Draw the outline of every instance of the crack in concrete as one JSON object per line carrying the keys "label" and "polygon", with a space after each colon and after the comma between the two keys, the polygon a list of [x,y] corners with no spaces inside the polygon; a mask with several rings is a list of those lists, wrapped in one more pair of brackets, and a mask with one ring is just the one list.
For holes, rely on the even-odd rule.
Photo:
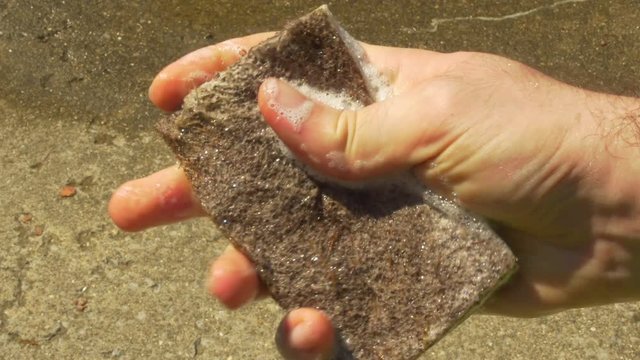
{"label": "crack in concrete", "polygon": [[[16,267],[3,267],[3,270],[6,270],[12,273],[16,280],[16,284],[13,290],[12,299],[0,303],[0,330],[6,331],[9,320],[6,311],[12,308],[24,306],[26,301],[24,292],[25,278],[29,262],[25,255],[17,255]],[[30,225],[21,223],[18,218],[19,214],[27,213],[26,211],[22,211],[14,217],[17,224],[14,228],[17,237],[15,243],[18,246],[24,248],[28,246],[29,237],[31,233]],[[19,334],[9,332],[9,340],[20,340]]]}
{"label": "crack in concrete", "polygon": [[[3,301],[0,305],[0,330],[4,329],[8,322],[8,318],[5,312],[10,309],[16,305],[20,301],[21,295],[22,279],[18,278],[16,282],[16,285],[13,290],[12,297],[10,300]],[[15,272],[14,269],[8,270],[13,273]]]}
{"label": "crack in concrete", "polygon": [[202,341],[201,337],[198,337],[193,343],[193,353],[192,358],[196,359],[195,358],[202,354],[202,346],[201,341]]}
{"label": "crack in concrete", "polygon": [[[13,299],[0,303],[0,331],[6,331],[9,320],[9,316],[5,312],[11,308],[24,306],[25,302],[24,296],[23,285],[24,280],[23,277],[27,263],[21,260],[18,266],[18,269],[10,269],[14,274],[17,280],[13,293]],[[22,340],[17,332],[8,332],[9,340],[21,343]]]}
{"label": "crack in concrete", "polygon": [[431,28],[425,30],[428,32],[436,32],[441,24],[452,22],[467,21],[485,21],[496,22],[506,20],[515,19],[533,14],[540,11],[557,8],[558,7],[566,4],[586,2],[590,0],[563,0],[547,5],[543,5],[538,7],[523,11],[501,16],[469,16],[449,18],[435,18],[431,20]]}
{"label": "crack in concrete", "polygon": [[63,322],[58,321],[55,326],[50,332],[43,336],[44,340],[49,341],[53,340],[54,338],[59,337],[63,335],[67,332],[67,328],[61,323]]}
{"label": "crack in concrete", "polygon": [[[16,262],[14,266],[2,266],[0,270],[9,271],[16,280],[11,299],[4,301],[0,303],[0,331],[6,332],[8,336],[8,341],[16,343],[22,346],[41,346],[44,341],[51,341],[56,338],[63,336],[68,331],[61,321],[57,321],[52,330],[39,338],[26,338],[18,331],[11,331],[9,327],[9,317],[6,312],[10,309],[24,307],[26,303],[25,292],[26,275],[29,268],[30,262],[27,256],[19,252],[16,255]],[[32,219],[25,223],[20,221],[19,216],[30,212],[22,211],[14,216],[17,225],[13,228],[15,236],[14,242],[16,246],[24,249],[29,248],[43,252],[43,257],[48,254],[51,243],[57,238],[55,234],[50,233],[46,233],[41,236],[34,235],[33,228],[35,221]],[[33,241],[34,236],[40,240],[41,241]]]}

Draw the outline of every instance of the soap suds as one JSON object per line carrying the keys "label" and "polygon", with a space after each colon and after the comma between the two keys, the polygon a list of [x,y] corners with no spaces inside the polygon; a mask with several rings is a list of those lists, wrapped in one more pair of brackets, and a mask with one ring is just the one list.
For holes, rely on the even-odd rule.
{"label": "soap suds", "polygon": [[304,121],[306,121],[309,117],[313,108],[314,104],[311,100],[306,100],[301,104],[297,106],[291,107],[287,107],[277,102],[271,98],[268,102],[268,107],[274,110],[280,120],[284,119],[293,125],[294,131],[299,132]]}
{"label": "soap suds", "polygon": [[356,59],[368,87],[370,91],[374,96],[374,100],[377,102],[383,101],[393,95],[393,91],[388,81],[375,66],[371,64],[365,51],[361,44],[336,22],[335,26],[337,27],[338,32],[350,51],[353,57]]}
{"label": "soap suds", "polygon": [[294,131],[299,132],[303,122],[309,118],[314,105],[313,101],[306,99],[302,104],[295,106],[286,106],[277,101],[276,99],[278,95],[278,87],[277,80],[273,79],[267,79],[264,84],[264,89],[268,98],[267,102],[267,106],[276,112],[278,120],[285,120],[293,125]]}
{"label": "soap suds", "polygon": [[328,153],[327,152],[326,157],[328,161],[328,167],[331,168],[336,168],[340,170],[344,171],[348,169],[348,165],[346,159],[346,158],[343,152],[336,151],[332,151]]}
{"label": "soap suds", "polygon": [[214,75],[201,70],[194,70],[186,75],[183,79],[183,81],[188,83],[197,84],[203,83],[212,79]]}
{"label": "soap suds", "polygon": [[344,92],[340,93],[333,91],[324,91],[313,87],[305,83],[299,82],[292,82],[291,85],[293,86],[305,96],[315,101],[339,110],[355,110],[363,107],[363,104],[358,101],[353,99]]}
{"label": "soap suds", "polygon": [[267,79],[264,83],[264,87],[266,95],[271,99],[277,98],[278,90],[277,80],[273,79]]}

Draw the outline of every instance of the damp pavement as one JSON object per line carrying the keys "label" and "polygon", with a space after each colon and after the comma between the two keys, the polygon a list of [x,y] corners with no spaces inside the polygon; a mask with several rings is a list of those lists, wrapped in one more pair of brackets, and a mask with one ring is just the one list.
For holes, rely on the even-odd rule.
{"label": "damp pavement", "polygon": [[[226,1],[171,0],[109,1],[0,0],[0,311],[0,358],[23,359],[192,359],[279,359],[272,339],[282,311],[268,299],[232,313],[205,295],[203,283],[209,261],[227,244],[208,220],[201,219],[137,233],[124,233],[112,225],[105,211],[112,190],[123,181],[150,173],[174,163],[173,157],[152,128],[161,112],[152,107],[145,96],[153,75],[169,62],[191,50],[235,36],[281,28],[285,21],[321,5],[320,1]],[[571,84],[612,93],[640,96],[640,3],[636,0],[541,1],[441,1],[329,1],[332,10],[354,37],[374,43],[448,51],[467,50],[492,52],[519,60]],[[423,356],[427,359],[638,359],[640,346],[640,302],[569,311],[533,320],[474,315]]]}

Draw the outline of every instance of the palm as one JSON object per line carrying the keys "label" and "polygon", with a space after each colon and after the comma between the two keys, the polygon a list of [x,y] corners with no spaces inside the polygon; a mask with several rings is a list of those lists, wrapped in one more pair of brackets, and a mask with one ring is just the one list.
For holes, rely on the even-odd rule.
{"label": "palm", "polygon": [[579,296],[584,287],[594,285],[596,259],[591,253],[594,244],[589,227],[590,210],[579,198],[582,165],[576,161],[577,145],[581,139],[568,132],[575,118],[587,114],[579,114],[574,107],[565,107],[566,98],[577,95],[581,90],[563,85],[521,64],[502,58],[484,54],[461,53],[435,56],[439,72],[426,74],[424,78],[416,80],[415,69],[409,67],[401,69],[414,76],[404,84],[402,75],[395,84],[399,96],[422,98],[428,95],[431,99],[415,99],[416,103],[427,103],[427,109],[415,111],[417,121],[424,122],[423,131],[431,135],[421,140],[429,144],[428,151],[422,155],[426,162],[416,165],[415,172],[428,185],[496,224],[497,229],[520,259],[521,268],[517,276],[487,306],[491,311],[516,315],[532,315],[578,305],[597,303],[600,299]]}

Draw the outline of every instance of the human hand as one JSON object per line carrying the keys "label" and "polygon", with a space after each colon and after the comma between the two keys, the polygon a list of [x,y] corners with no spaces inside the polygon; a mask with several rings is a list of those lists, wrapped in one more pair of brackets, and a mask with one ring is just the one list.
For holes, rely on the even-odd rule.
{"label": "human hand", "polygon": [[[355,112],[340,112],[316,103],[309,117],[298,128],[276,115],[267,104],[270,100],[293,106],[307,100],[283,82],[271,80],[260,89],[259,103],[266,120],[296,155],[320,171],[340,179],[361,180],[395,171],[411,170],[428,186],[497,224],[500,233],[521,260],[519,274],[486,305],[487,311],[513,315],[533,315],[562,309],[637,297],[638,251],[638,229],[629,221],[615,228],[611,226],[615,214],[620,219],[620,197],[613,196],[601,184],[608,181],[622,186],[628,196],[624,217],[639,219],[637,195],[630,185],[631,174],[622,171],[628,159],[617,159],[613,166],[598,135],[604,122],[633,108],[633,99],[621,99],[620,109],[611,105],[611,97],[577,89],[553,80],[519,63],[491,55],[471,53],[442,54],[420,50],[389,48],[365,45],[370,61],[392,79],[394,97]],[[203,214],[183,173],[174,166],[146,178],[129,182],[116,191],[110,205],[110,213],[117,225],[128,230],[138,230]],[[159,74],[150,89],[150,97],[157,106],[168,111],[176,109],[189,91],[235,61],[248,48],[267,36],[261,34],[197,51],[170,65]],[[264,293],[252,264],[234,248],[228,248],[212,266],[208,290],[230,308],[236,308]],[[278,337],[280,350],[293,359],[329,353],[333,342],[333,333],[329,320],[321,313],[308,308],[292,312],[283,322]],[[344,153],[340,166],[325,155]],[[607,113],[607,119],[594,117],[594,108]],[[267,94],[265,86],[278,89]]]}

